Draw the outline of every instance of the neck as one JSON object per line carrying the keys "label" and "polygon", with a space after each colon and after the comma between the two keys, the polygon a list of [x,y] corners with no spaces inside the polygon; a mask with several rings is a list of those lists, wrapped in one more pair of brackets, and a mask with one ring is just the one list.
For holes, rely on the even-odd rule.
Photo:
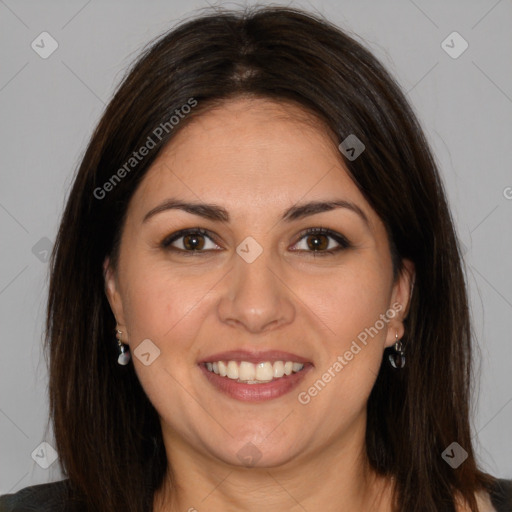
{"label": "neck", "polygon": [[295,458],[279,466],[246,468],[231,465],[204,455],[181,438],[174,436],[164,437],[168,460],[172,462],[165,482],[155,495],[154,512],[200,511],[206,509],[211,512],[254,512],[263,510],[270,512],[317,510],[328,512],[371,510],[375,512],[391,511],[391,484],[389,479],[377,475],[369,466],[364,449],[364,431],[359,424],[350,439],[331,442],[313,452]]}

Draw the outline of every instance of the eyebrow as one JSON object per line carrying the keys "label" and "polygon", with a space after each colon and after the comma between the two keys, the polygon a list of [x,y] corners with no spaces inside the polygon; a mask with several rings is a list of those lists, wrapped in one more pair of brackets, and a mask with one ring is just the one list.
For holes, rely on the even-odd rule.
{"label": "eyebrow", "polygon": [[[168,210],[177,209],[214,221],[221,222],[230,222],[230,216],[227,210],[220,206],[214,204],[185,202],[174,199],[168,199],[149,211],[144,217],[142,222],[145,223],[152,217],[157,214]],[[283,213],[281,220],[283,221],[290,222],[301,219],[314,214],[325,212],[340,208],[345,208],[357,214],[365,223],[369,227],[370,224],[367,216],[361,208],[354,203],[341,199],[328,201],[314,201],[302,204],[292,206]]]}

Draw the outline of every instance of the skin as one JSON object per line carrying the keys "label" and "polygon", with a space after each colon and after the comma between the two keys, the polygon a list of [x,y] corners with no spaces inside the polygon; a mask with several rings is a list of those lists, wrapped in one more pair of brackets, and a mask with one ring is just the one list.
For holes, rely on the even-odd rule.
{"label": "skin", "polygon": [[[147,173],[130,202],[121,240],[119,263],[115,269],[105,260],[106,293],[125,342],[129,344],[137,377],[160,416],[166,452],[178,488],[170,494],[168,481],[155,496],[154,511],[312,511],[367,510],[390,511],[392,482],[378,477],[369,468],[365,456],[366,405],[385,350],[404,334],[403,320],[409,302],[414,265],[404,259],[405,269],[394,282],[386,228],[349,177],[335,142],[326,129],[296,106],[267,100],[244,98],[230,101],[219,108],[202,114],[178,132]],[[202,374],[197,361],[216,352],[238,348],[288,351],[305,357],[315,365],[296,390],[276,399],[255,403],[237,401],[217,391]],[[297,394],[310,388],[349,348],[359,333],[370,327],[395,304],[402,308],[306,406],[298,402]],[[213,221],[178,209],[168,209],[143,220],[148,212],[170,197],[184,201],[214,203],[228,210],[230,222]],[[217,239],[204,238],[203,254],[185,254],[160,247],[162,240],[179,230],[200,227],[210,231]],[[280,220],[283,212],[294,204],[341,199],[359,206],[369,223],[348,208],[339,208],[288,222]],[[334,254],[316,254],[302,230],[325,227],[345,236],[352,245]],[[238,245],[250,235],[264,250],[254,262],[248,263],[235,252]],[[132,354],[144,339],[150,339],[161,353],[148,367]],[[262,455],[253,468],[244,467],[236,454],[250,441]],[[317,240],[334,248],[341,246],[333,238],[321,234]],[[183,250],[183,237],[172,244]]]}

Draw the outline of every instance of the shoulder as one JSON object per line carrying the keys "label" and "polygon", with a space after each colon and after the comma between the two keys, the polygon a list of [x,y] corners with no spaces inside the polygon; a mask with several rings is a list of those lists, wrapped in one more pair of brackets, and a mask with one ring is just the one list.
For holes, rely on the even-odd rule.
{"label": "shoulder", "polygon": [[56,482],[26,487],[13,494],[9,494],[0,496],[0,512],[64,512],[79,511],[78,502],[72,501],[69,480],[64,480]]}
{"label": "shoulder", "polygon": [[[512,512],[512,480],[501,479],[491,477],[491,480],[487,483],[485,488],[477,492],[475,496],[479,512]],[[458,502],[457,506],[457,510],[461,512],[470,512],[467,502],[462,503]]]}
{"label": "shoulder", "polygon": [[493,486],[488,490],[491,501],[493,506],[497,512],[508,512],[512,511],[512,480],[496,479]]}

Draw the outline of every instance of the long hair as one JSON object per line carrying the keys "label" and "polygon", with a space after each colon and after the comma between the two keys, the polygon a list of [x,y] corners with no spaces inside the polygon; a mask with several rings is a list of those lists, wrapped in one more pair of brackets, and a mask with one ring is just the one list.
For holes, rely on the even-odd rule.
{"label": "long hair", "polygon": [[[366,452],[370,465],[380,474],[392,477],[395,484],[395,511],[454,511],[460,497],[476,512],[475,492],[490,485],[492,478],[477,469],[471,442],[469,415],[471,379],[471,331],[465,279],[452,220],[436,164],[415,115],[396,82],[369,51],[343,31],[318,16],[290,8],[258,7],[239,11],[215,11],[187,20],[149,45],[123,79],[92,136],[70,191],[52,256],[45,347],[49,363],[50,414],[61,465],[75,493],[92,511],[150,512],[155,491],[162,485],[168,466],[157,412],[147,398],[130,363],[127,367],[118,366],[114,316],[106,299],[102,263],[108,255],[115,267],[121,233],[128,203],[139,183],[163,147],[183,126],[213,106],[242,95],[292,102],[314,113],[340,142],[353,133],[367,146],[358,159],[344,162],[354,183],[383,221],[391,243],[395,276],[402,270],[402,258],[413,260],[417,274],[405,327],[406,368],[394,373],[383,363],[367,406]],[[467,460],[454,470],[440,454],[455,440],[468,454]],[[153,146],[143,158],[133,154],[150,141]]]}

